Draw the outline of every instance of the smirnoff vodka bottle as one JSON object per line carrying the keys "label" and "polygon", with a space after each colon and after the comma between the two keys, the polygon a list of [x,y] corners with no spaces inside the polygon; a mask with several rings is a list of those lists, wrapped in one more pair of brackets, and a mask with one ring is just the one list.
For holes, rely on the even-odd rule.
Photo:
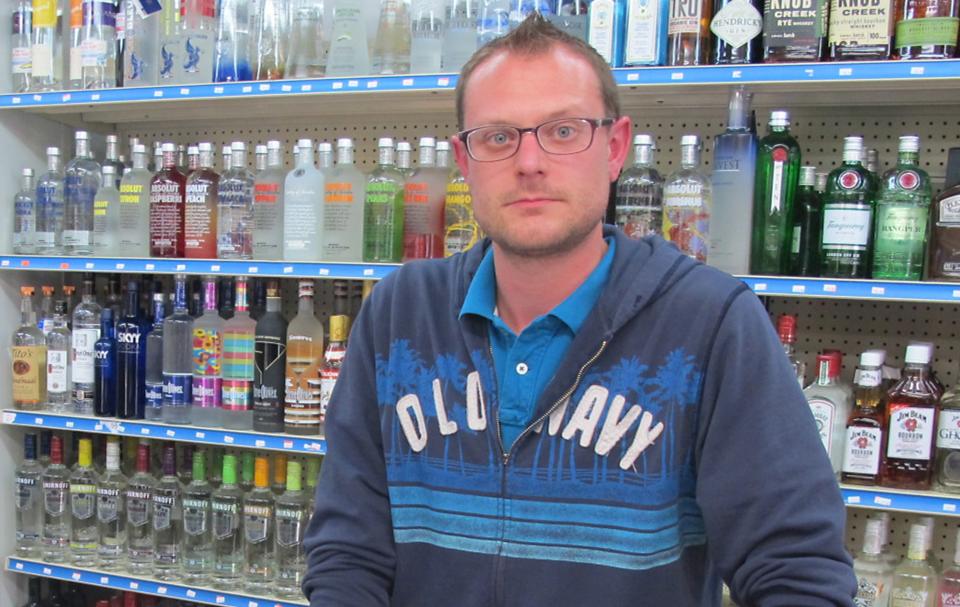
{"label": "smirnoff vodka bottle", "polygon": [[136,575],[145,575],[153,571],[153,559],[154,553],[152,527],[153,509],[153,495],[157,480],[150,472],[150,447],[142,443],[137,446],[136,472],[129,480],[125,494],[125,507],[127,515],[127,531],[128,535],[127,554],[128,571]]}
{"label": "smirnoff vodka bottle", "polygon": [[243,494],[237,483],[236,456],[232,454],[225,454],[223,460],[222,486],[213,493],[211,502],[214,557],[212,579],[214,588],[236,590],[243,571],[244,556],[243,549],[243,536],[241,530],[241,514]]}
{"label": "smirnoff vodka bottle", "polygon": [[213,562],[212,519],[211,499],[213,489],[206,479],[205,453],[198,449],[193,452],[192,473],[192,481],[183,489],[183,560],[184,582],[191,585],[207,585],[212,570]]}
{"label": "smirnoff vodka bottle", "polygon": [[42,474],[43,519],[41,556],[45,562],[62,563],[68,561],[68,550],[71,537],[70,484],[70,473],[63,461],[63,444],[61,436],[52,436],[50,443],[50,463]]}
{"label": "smirnoff vodka bottle", "polygon": [[97,487],[97,515],[99,538],[98,557],[102,568],[108,570],[118,567],[126,555],[127,541],[125,502],[125,495],[127,484],[127,478],[120,469],[120,443],[118,438],[110,437],[107,443],[106,470]]}
{"label": "smirnoff vodka bottle", "polygon": [[24,437],[24,460],[15,472],[16,480],[15,506],[16,510],[16,556],[35,559],[40,557],[44,507],[42,485],[43,466],[37,461],[37,434],[27,433]]}
{"label": "smirnoff vodka bottle", "polygon": [[275,517],[276,553],[277,565],[276,588],[280,595],[286,597],[300,597],[302,579],[306,569],[306,562],[303,545],[304,536],[311,512],[310,505],[310,495],[302,490],[301,473],[301,463],[290,461],[287,465],[286,491],[276,501]]}
{"label": "smirnoff vodka bottle", "polygon": [[97,562],[99,530],[96,515],[98,476],[93,467],[92,450],[92,439],[84,438],[79,441],[78,463],[69,480],[70,486],[71,534],[70,547],[73,565],[84,567],[94,566]]}
{"label": "smirnoff vodka bottle", "polygon": [[269,466],[267,457],[256,457],[255,464],[254,487],[243,499],[243,521],[244,553],[246,566],[245,577],[247,590],[261,595],[272,585],[275,573],[275,558],[274,521],[275,497],[270,487],[268,473]]}
{"label": "smirnoff vodka bottle", "polygon": [[182,520],[182,487],[177,477],[175,448],[172,444],[164,448],[162,464],[163,475],[155,487],[153,493],[153,520],[154,560],[153,576],[161,580],[179,580],[182,557],[181,548]]}

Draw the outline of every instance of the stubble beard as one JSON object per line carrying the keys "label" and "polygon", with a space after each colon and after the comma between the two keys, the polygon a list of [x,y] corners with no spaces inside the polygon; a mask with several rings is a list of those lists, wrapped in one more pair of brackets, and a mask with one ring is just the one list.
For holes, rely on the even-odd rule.
{"label": "stubble beard", "polygon": [[602,221],[602,217],[592,218],[584,216],[575,218],[554,238],[546,242],[541,239],[534,240],[526,238],[524,234],[517,234],[506,225],[503,218],[489,222],[477,215],[477,221],[484,233],[506,253],[515,257],[529,259],[543,259],[560,256],[575,249],[583,243]]}

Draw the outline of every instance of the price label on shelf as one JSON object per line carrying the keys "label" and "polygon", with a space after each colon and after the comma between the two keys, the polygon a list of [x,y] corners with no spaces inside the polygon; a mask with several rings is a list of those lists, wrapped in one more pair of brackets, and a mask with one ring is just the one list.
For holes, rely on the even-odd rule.
{"label": "price label on shelf", "polygon": [[627,73],[626,80],[630,82],[634,82],[639,81],[639,73],[637,72],[633,72],[628,74]]}
{"label": "price label on shelf", "polygon": [[287,84],[281,86],[281,91],[287,93],[292,92],[292,86]]}
{"label": "price label on shelf", "polygon": [[359,81],[357,80],[348,80],[347,83],[347,87],[350,88],[358,88],[359,86]]}
{"label": "price label on shelf", "polygon": [[133,590],[139,589],[139,583],[135,581],[130,581],[129,584],[129,588]]}
{"label": "price label on shelf", "polygon": [[371,81],[367,81],[367,88],[370,89],[378,88],[378,81],[376,80],[369,80]]}
{"label": "price label on shelf", "polygon": [[943,503],[942,505],[942,509],[944,512],[955,513],[957,510],[956,504],[952,503]]}
{"label": "price label on shelf", "polygon": [[140,430],[141,434],[146,435],[150,435],[151,433],[151,429],[149,428],[141,428]]}
{"label": "price label on shelf", "polygon": [[228,444],[232,444],[235,442],[235,438],[233,436],[229,435],[224,435],[223,439],[223,443],[224,442]]}
{"label": "price label on shelf", "polygon": [[675,72],[671,73],[671,80],[678,81],[680,81],[684,79],[684,73],[682,72]]}
{"label": "price label on shelf", "polygon": [[252,86],[243,86],[241,90],[243,94],[250,93],[251,93],[253,89]]}
{"label": "price label on shelf", "polygon": [[10,265],[10,260],[6,259],[5,259],[0,262],[0,266],[5,267],[9,267]]}
{"label": "price label on shelf", "polygon": [[86,262],[85,265],[85,269],[91,270],[95,268],[95,263],[93,262]]}
{"label": "price label on shelf", "polygon": [[40,426],[44,425],[44,418],[40,417],[35,417],[34,420],[34,425],[36,425]]}
{"label": "price label on shelf", "polygon": [[362,271],[363,276],[373,276],[375,273],[375,269],[371,268],[366,268]]}
{"label": "price label on shelf", "polygon": [[220,595],[216,595],[215,600],[216,604],[224,604],[226,601],[226,597]]}
{"label": "price label on shelf", "polygon": [[190,94],[190,89],[188,88],[180,88],[179,91],[182,96],[189,96]]}
{"label": "price label on shelf", "polygon": [[334,90],[340,90],[344,87],[343,82],[339,81],[336,81],[331,84],[331,88]]}
{"label": "price label on shelf", "polygon": [[224,88],[221,86],[215,86],[213,90],[215,94],[220,95],[224,93]]}
{"label": "price label on shelf", "polygon": [[445,87],[449,86],[451,80],[447,77],[442,77],[437,79],[437,86],[440,87]]}
{"label": "price label on shelf", "polygon": [[14,422],[16,418],[16,413],[9,411],[4,411],[2,415],[2,420],[4,424],[10,424]]}
{"label": "price label on shelf", "polygon": [[925,71],[925,67],[923,66],[912,66],[910,70],[910,74],[913,75],[924,75]]}
{"label": "price label on shelf", "polygon": [[874,287],[871,287],[871,294],[874,295],[884,295],[885,293],[885,287],[876,286],[872,286]]}
{"label": "price label on shelf", "polygon": [[822,288],[825,293],[836,293],[837,291],[837,285],[833,284],[824,284]]}
{"label": "price label on shelf", "polygon": [[176,436],[176,431],[172,430],[173,429],[170,429],[166,430],[166,435],[171,438]]}
{"label": "price label on shelf", "polygon": [[184,264],[176,264],[176,271],[181,272],[186,270],[186,265]]}
{"label": "price label on shelf", "polygon": [[251,274],[255,274],[259,272],[259,270],[258,266],[249,266],[248,269],[248,273]]}
{"label": "price label on shelf", "polygon": [[330,273],[330,269],[328,268],[320,268],[317,273],[321,276],[328,276]]}
{"label": "price label on shelf", "polygon": [[861,500],[860,496],[856,496],[855,495],[851,496],[848,496],[847,501],[848,504],[860,504]]}
{"label": "price label on shelf", "polygon": [[79,572],[76,572],[72,573],[71,577],[74,581],[78,581],[82,578],[82,574]]}
{"label": "price label on shelf", "polygon": [[258,88],[260,92],[267,92],[271,90],[271,85],[269,84],[259,84]]}
{"label": "price label on shelf", "polygon": [[733,70],[731,73],[731,78],[734,79],[741,79],[742,77],[742,71],[740,70]]}
{"label": "price label on shelf", "polygon": [[66,429],[67,428],[74,428],[75,424],[75,422],[71,420],[69,420],[65,422]]}
{"label": "price label on shelf", "polygon": [[881,496],[875,496],[873,500],[874,504],[885,507],[889,507],[892,503],[892,500],[889,498]]}
{"label": "price label on shelf", "polygon": [[155,268],[155,264],[149,263],[147,264],[145,264],[145,270],[148,271],[153,271]]}
{"label": "price label on shelf", "polygon": [[838,68],[838,75],[841,76],[852,76],[853,74],[853,68],[848,67]]}
{"label": "price label on shelf", "polygon": [[266,441],[262,439],[256,439],[255,442],[255,446],[259,448],[262,448],[266,446]]}
{"label": "price label on shelf", "polygon": [[164,91],[162,90],[155,90],[152,95],[156,98],[160,98],[164,97]]}
{"label": "price label on shelf", "polygon": [[15,96],[11,99],[11,103],[14,105],[18,105],[21,103],[21,99],[19,96]]}
{"label": "price label on shelf", "polygon": [[407,87],[413,86],[414,82],[415,81],[411,78],[404,78],[401,82],[402,86]]}
{"label": "price label on shelf", "polygon": [[210,271],[213,272],[220,272],[222,267],[218,264],[212,264],[210,267]]}
{"label": "price label on shelf", "polygon": [[23,563],[19,562],[18,562],[16,563],[15,564],[15,569],[19,570],[23,570],[24,568],[24,567]]}
{"label": "price label on shelf", "polygon": [[186,596],[189,598],[194,598],[196,597],[196,593],[194,590],[188,589],[186,591]]}
{"label": "price label on shelf", "polygon": [[291,266],[284,266],[282,270],[283,274],[289,274],[293,273],[294,268]]}
{"label": "price label on shelf", "polygon": [[72,97],[71,94],[67,93],[62,95],[62,100],[63,102],[67,102],[71,100]]}
{"label": "price label on shelf", "polygon": [[196,433],[195,431],[195,438],[198,439],[202,440],[206,438],[204,432],[197,431]]}
{"label": "price label on shelf", "polygon": [[43,567],[42,571],[43,575],[49,576],[52,575],[52,569],[48,567]]}
{"label": "price label on shelf", "polygon": [[101,99],[101,95],[98,93],[94,93],[92,94],[91,95],[91,101],[98,101]]}
{"label": "price label on shelf", "polygon": [[794,284],[796,285],[792,285],[791,289],[793,293],[795,293],[802,294],[806,292],[806,286],[801,284]]}
{"label": "price label on shelf", "polygon": [[167,587],[163,586],[158,586],[156,590],[157,594],[163,595],[167,594]]}
{"label": "price label on shelf", "polygon": [[116,263],[115,265],[115,269],[118,270],[122,270],[125,268],[125,264],[123,263]]}
{"label": "price label on shelf", "polygon": [[110,580],[109,581],[109,577],[105,576],[101,576],[100,579],[100,584],[103,585],[108,585]]}
{"label": "price label on shelf", "polygon": [[313,88],[311,84],[305,84],[300,87],[301,92],[310,92],[314,89]]}

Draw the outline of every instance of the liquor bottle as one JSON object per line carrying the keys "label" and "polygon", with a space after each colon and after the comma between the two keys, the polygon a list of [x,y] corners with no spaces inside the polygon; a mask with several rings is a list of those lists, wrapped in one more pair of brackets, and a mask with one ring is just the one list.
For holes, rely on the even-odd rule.
{"label": "liquor bottle", "polygon": [[[558,25],[566,23],[575,24],[578,28],[581,20],[585,20],[586,40],[590,46],[594,48],[607,64],[613,67],[623,66],[624,50],[624,26],[626,9],[624,3],[619,3],[612,0],[593,0],[586,9],[586,13],[583,17],[577,13],[581,7],[582,3],[577,1],[561,5],[560,9],[569,11],[570,15],[558,15],[550,17],[551,22]],[[568,31],[573,35],[578,35],[579,31]],[[652,12],[656,12],[655,6]]]}
{"label": "liquor bottle", "polygon": [[193,322],[191,355],[193,369],[191,423],[199,426],[220,427],[222,423],[221,394],[222,387],[221,368],[223,357],[223,322],[217,310],[217,285],[215,277],[207,276],[204,280],[204,313]]}
{"label": "liquor bottle", "polygon": [[411,4],[411,32],[409,69],[411,73],[425,74],[441,72],[442,50],[445,29],[444,0],[413,0]]}
{"label": "liquor bottle", "polygon": [[410,73],[411,39],[411,23],[407,5],[401,0],[381,0],[380,7],[380,15],[377,32],[372,49],[372,73],[385,75]]}
{"label": "liquor bottle", "polygon": [[158,60],[158,79],[160,84],[172,84],[175,74],[174,67],[184,59],[180,54],[182,46],[179,24],[181,17],[180,12],[181,2],[162,4],[156,18],[159,22],[159,42],[160,46]]}
{"label": "liquor bottle", "polygon": [[118,392],[117,371],[118,367],[117,354],[117,341],[115,335],[114,312],[109,308],[105,308],[101,311],[100,336],[94,347],[94,391],[93,398],[95,415],[103,417],[117,417]]}
{"label": "liquor bottle", "polygon": [[186,276],[177,273],[175,281],[175,296],[173,314],[164,320],[162,348],[163,392],[162,416],[164,423],[186,424],[190,423],[190,414],[192,402],[193,362],[192,338],[193,320],[187,312],[186,297]]}
{"label": "liquor bottle", "polygon": [[188,485],[192,480],[192,470],[193,454],[195,450],[195,444],[174,444],[179,454],[178,461],[177,475],[180,480],[182,485]]}
{"label": "liquor bottle", "polygon": [[273,455],[272,462],[273,480],[271,486],[271,490],[277,498],[286,491],[287,467],[287,456],[282,453]]}
{"label": "liquor bottle", "polygon": [[960,16],[957,5],[949,2],[920,2],[907,0],[897,3],[894,17],[896,21],[893,57],[899,59],[942,59],[954,57],[956,53]]}
{"label": "liquor bottle", "polygon": [[79,442],[78,465],[69,478],[69,487],[71,518],[70,550],[73,564],[80,567],[96,566],[99,537],[98,522],[96,516],[98,475],[93,467],[91,438],[82,438]]}
{"label": "liquor bottle", "polygon": [[127,487],[127,478],[120,469],[120,443],[118,438],[110,437],[107,442],[106,469],[97,487],[97,515],[99,540],[98,555],[101,568],[109,571],[119,566],[126,556],[127,548],[127,517],[125,509],[125,495]]}
{"label": "liquor bottle", "polygon": [[821,233],[821,274],[826,277],[843,278],[867,278],[870,270],[871,230],[873,222],[876,178],[862,166],[863,137],[846,137],[844,141],[843,164],[830,173],[826,193],[823,200],[823,227]]}
{"label": "liquor bottle", "polygon": [[89,255],[93,253],[92,241],[94,197],[101,184],[101,167],[94,159],[89,147],[89,137],[87,131],[76,131],[76,157],[66,165],[65,178],[63,245],[66,253],[72,255]]}
{"label": "liquor bottle", "polygon": [[817,425],[824,448],[829,457],[835,474],[839,474],[843,458],[846,425],[851,407],[849,393],[837,383],[840,373],[839,365],[833,357],[828,355],[817,355],[817,380],[803,390]]}
{"label": "liquor bottle", "polygon": [[323,19],[324,7],[322,3],[317,0],[294,0],[291,10],[290,46],[286,64],[286,78],[315,78],[323,76],[325,60],[323,49],[327,47],[324,37]]}
{"label": "liquor bottle", "polygon": [[885,486],[909,489],[926,490],[930,489],[934,468],[934,440],[936,436],[939,394],[930,377],[929,366],[932,356],[929,346],[922,344],[912,344],[907,347],[903,377],[889,393],[886,417],[888,432],[885,456],[882,463],[881,484]]}
{"label": "liquor bottle", "polygon": [[124,165],[119,158],[119,140],[118,136],[114,134],[110,134],[105,137],[106,144],[104,159],[101,167],[111,166],[114,170],[114,187],[119,190],[121,180],[124,170]]}
{"label": "liquor bottle", "polygon": [[150,253],[149,237],[150,211],[150,184],[154,175],[147,169],[147,158],[145,145],[135,144],[133,148],[133,168],[121,177],[119,189],[119,228],[117,234],[117,255],[123,257],[148,257]]}
{"label": "liquor bottle", "polygon": [[412,145],[406,141],[399,141],[396,145],[396,168],[403,176],[405,180],[413,174],[412,161]]}
{"label": "liquor bottle", "polygon": [[763,32],[764,61],[768,63],[799,62],[815,62],[825,59],[827,50],[827,23],[830,4],[828,0],[804,0],[797,3],[775,0],[765,4]]}
{"label": "liquor bottle", "polygon": [[878,0],[866,10],[859,10],[859,7],[847,4],[844,0],[831,0],[829,15],[829,59],[845,61],[854,60],[884,60],[889,58],[892,50],[895,19],[895,3],[891,0]]}
{"label": "liquor bottle", "polygon": [[14,198],[13,208],[14,212],[13,225],[13,253],[18,254],[33,254],[35,250],[37,207],[33,168],[24,168],[21,172],[20,189]]}
{"label": "liquor bottle", "polygon": [[215,44],[217,33],[217,3],[212,0],[181,0],[181,14],[178,37],[181,43],[179,54],[180,60],[174,63],[172,84],[202,84],[210,82],[214,70]]}
{"label": "liquor bottle", "polygon": [[477,23],[478,40],[476,44],[480,47],[492,40],[507,34],[510,29],[510,0],[487,0],[480,3],[478,7],[479,15]]}
{"label": "liquor bottle", "polygon": [[64,57],[63,70],[63,89],[81,89],[82,79],[82,50],[80,45],[83,26],[83,0],[70,0],[63,4],[63,18],[65,38],[65,50],[69,49]]}
{"label": "liquor bottle", "polygon": [[37,325],[46,337],[53,326],[53,297],[55,290],[54,286],[45,285],[41,286],[42,296],[40,307],[37,317]]}
{"label": "liquor bottle", "polygon": [[795,315],[783,314],[777,319],[777,332],[785,353],[790,361],[794,371],[794,374],[801,388],[806,386],[805,380],[806,366],[804,362],[797,357],[794,349],[796,341],[796,330],[797,320]]}
{"label": "liquor bottle", "polygon": [[161,148],[163,156],[162,164],[163,168],[155,174],[150,183],[150,204],[149,219],[150,257],[183,257],[185,250],[184,242],[185,186],[185,177],[176,167],[176,146],[172,143],[164,143]]}
{"label": "liquor bottle", "polygon": [[92,275],[84,278],[81,303],[74,309],[72,327],[72,343],[71,380],[74,411],[82,415],[94,415],[94,403],[95,375],[94,371],[95,353],[95,345],[100,336],[100,320],[101,308],[95,300]]}
{"label": "liquor bottle", "polygon": [[894,569],[891,596],[892,605],[915,605],[919,607],[933,607],[936,603],[936,592],[938,581],[937,571],[927,561],[927,552],[930,548],[927,538],[927,532],[924,525],[915,523],[910,526],[908,551],[906,558]]}
{"label": "liquor bottle", "polygon": [[236,283],[236,311],[234,316],[223,324],[222,403],[222,425],[227,428],[238,430],[251,430],[253,426],[252,394],[254,378],[255,322],[250,318],[247,305],[247,283],[245,277],[238,277]]}
{"label": "liquor bottle", "polygon": [[818,276],[820,271],[820,250],[819,243],[822,220],[821,199],[815,188],[816,166],[801,166],[795,203],[795,217],[790,256],[790,274],[796,276]]}
{"label": "liquor bottle", "polygon": [[712,17],[712,3],[708,0],[670,0],[669,11],[667,46],[667,64],[677,66],[704,65],[709,62],[711,40],[709,28]]}
{"label": "liquor bottle", "polygon": [[200,154],[198,146],[190,145],[187,149],[187,170],[185,174],[188,179],[191,174],[200,168],[199,157]]}
{"label": "liquor bottle", "polygon": [[117,413],[122,419],[143,419],[145,415],[146,338],[149,328],[140,314],[139,295],[140,291],[138,281],[132,280],[128,282],[124,312],[116,324],[117,342],[117,359],[118,393]]}
{"label": "liquor bottle", "polygon": [[919,136],[901,136],[900,140],[897,166],[882,176],[876,203],[876,216],[873,241],[874,245],[872,275],[874,279],[901,280],[920,280],[923,273],[932,190],[930,180],[926,172],[919,167]]}
{"label": "liquor bottle", "polygon": [[36,253],[42,255],[52,255],[62,253],[62,233],[64,225],[65,188],[64,177],[60,169],[60,150],[56,147],[48,147],[46,151],[47,157],[47,170],[38,180],[36,191],[36,228],[35,241]]}
{"label": "liquor bottle", "polygon": [[446,5],[446,24],[441,45],[441,71],[449,73],[458,73],[478,47],[478,41],[477,4],[468,0],[447,0]]}
{"label": "liquor bottle", "polygon": [[284,399],[285,387],[287,323],[282,314],[279,290],[274,282],[267,290],[266,311],[257,323],[255,333],[255,373],[253,393],[253,429],[258,432],[284,432]]}
{"label": "liquor bottle", "polygon": [[319,434],[320,427],[320,374],[323,363],[323,326],[314,314],[314,285],[312,281],[304,280],[299,282],[299,298],[297,316],[290,322],[287,334],[287,348],[285,398],[285,431],[292,434],[307,435]]}
{"label": "liquor bottle", "polygon": [[213,565],[212,580],[214,588],[236,590],[243,573],[244,560],[243,537],[241,530],[241,514],[243,494],[237,483],[236,455],[226,453],[223,457],[222,472],[223,485],[213,492],[211,501],[213,545]]}
{"label": "liquor bottle", "polygon": [[93,253],[98,256],[107,257],[113,257],[118,255],[119,205],[119,192],[116,187],[114,166],[103,165],[101,184],[95,193],[93,206],[92,245]]}
{"label": "liquor bottle", "polygon": [[260,595],[272,585],[275,574],[275,550],[274,523],[275,497],[270,487],[268,472],[269,465],[267,457],[256,457],[255,464],[254,487],[243,499],[243,521],[244,551],[246,590]]}
{"label": "liquor bottle", "polygon": [[[82,8],[82,18],[83,22],[80,35],[79,57],[80,61],[80,88],[87,89],[115,88],[117,71],[116,60],[116,3],[112,1],[92,0],[84,0]],[[75,71],[71,62],[71,72]]]}
{"label": "liquor bottle", "polygon": [[162,475],[153,491],[153,523],[152,527],[154,555],[153,577],[161,580],[172,581],[179,579],[182,557],[181,546],[182,524],[182,487],[176,473],[176,453],[173,445],[166,445],[163,450]]}
{"label": "liquor bottle", "polygon": [[232,145],[231,168],[221,176],[217,189],[217,256],[224,259],[252,259],[253,225],[254,174],[246,168],[245,143],[235,141]]}
{"label": "liquor bottle", "polygon": [[220,0],[219,5],[219,22],[214,53],[213,82],[247,81],[253,78],[249,53],[251,46],[250,40],[251,8],[250,3],[243,0]]}
{"label": "liquor bottle", "polygon": [[182,503],[183,513],[183,525],[182,548],[184,583],[191,585],[206,585],[209,581],[213,565],[212,513],[211,504],[213,489],[206,479],[206,461],[204,452],[198,449],[192,453],[192,480],[184,487]]}
{"label": "liquor bottle", "polygon": [[261,279],[251,278],[248,285],[249,297],[248,295],[249,302],[248,307],[251,318],[258,322],[265,312],[266,300],[266,296],[264,280]]}
{"label": "liquor bottle", "polygon": [[715,0],[710,30],[714,34],[712,64],[743,64],[759,62],[762,52],[762,39],[761,34],[763,23],[762,11],[764,7],[762,2],[755,3],[750,0]]}
{"label": "liquor bottle", "polygon": [[253,67],[253,78],[257,80],[272,80],[285,78],[289,36],[288,26],[290,17],[287,0],[260,0],[254,10],[256,14],[255,23],[256,27],[253,33],[255,38],[251,43]]}
{"label": "liquor bottle", "polygon": [[379,141],[379,159],[378,166],[370,175],[367,182],[364,206],[364,225],[363,234],[364,240],[363,261],[368,262],[376,262],[399,263],[403,259],[403,196],[404,176],[394,163],[393,139],[382,137]]}
{"label": "liquor bottle", "polygon": [[119,275],[113,274],[108,277],[107,289],[105,289],[106,295],[104,299],[104,308],[109,308],[113,311],[114,319],[119,320],[121,313],[123,299]]}
{"label": "liquor bottle", "polygon": [[857,577],[858,587],[855,600],[860,604],[881,606],[888,605],[892,583],[892,569],[883,557],[882,550],[882,520],[871,519],[867,521],[864,537],[862,550],[854,560],[854,571]]}
{"label": "liquor bottle", "polygon": [[32,576],[28,578],[28,596],[27,601],[22,607],[44,607],[45,603],[42,601],[41,586],[41,578]]}
{"label": "liquor bottle", "polygon": [[283,235],[283,187],[286,174],[282,168],[281,145],[279,141],[273,140],[267,143],[268,154],[266,170],[257,174],[254,182],[252,246],[252,255],[253,259],[272,260],[281,259]]}
{"label": "liquor bottle", "polygon": [[362,257],[363,235],[363,193],[365,189],[366,178],[354,163],[354,145],[352,139],[342,138],[337,140],[337,164],[327,177],[324,194],[323,231],[323,250],[321,258],[325,261],[344,262],[360,262]]}
{"label": "liquor bottle", "polygon": [[198,258],[211,259],[217,257],[218,191],[220,176],[214,171],[213,146],[209,142],[199,143],[199,169],[191,173],[186,181],[185,212],[185,248],[184,253],[187,258]]}
{"label": "liquor bottle", "polygon": [[46,367],[46,380],[47,408],[54,413],[67,413],[72,412],[71,369],[72,339],[71,333],[67,325],[67,305],[65,301],[59,300],[55,303],[52,326],[46,337],[46,348],[47,352]]}
{"label": "liquor bottle", "polygon": [[156,479],[150,472],[150,446],[141,442],[137,447],[136,466],[136,473],[129,479],[125,493],[125,508],[127,515],[127,567],[133,575],[144,575],[152,572],[154,564],[154,550],[152,530],[153,508],[153,494],[157,483]]}
{"label": "liquor bottle", "polygon": [[16,520],[16,556],[34,559],[40,557],[44,506],[42,499],[42,482],[43,466],[37,461],[37,434],[27,432],[24,436],[24,460],[15,470],[16,486],[15,500]]}
{"label": "liquor bottle", "polygon": [[960,602],[960,543],[955,543],[955,551],[953,559],[953,566],[945,570],[942,575],[937,591],[937,607],[948,607]]}
{"label": "liquor bottle", "polygon": [[436,167],[436,141],[430,137],[420,138],[419,151],[419,168],[408,177],[404,185],[403,199],[404,203],[403,212],[403,260],[439,258],[443,255],[444,221],[443,209],[448,169]]}
{"label": "liquor bottle", "polygon": [[[670,0],[658,0],[651,2],[644,0],[630,0],[626,5],[626,21],[624,37],[622,66],[663,65],[667,63],[667,49],[668,23],[670,19]],[[594,12],[593,2],[589,11]],[[607,57],[601,51],[601,56]],[[618,9],[621,3],[617,3]]]}
{"label": "liquor bottle", "polygon": [[883,361],[878,351],[866,351],[861,354],[859,367],[856,373],[854,400],[854,406],[847,423],[841,473],[841,482],[868,485],[875,485],[879,481],[880,463],[885,435],[883,405],[882,372],[881,368]]}
{"label": "liquor bottle", "polygon": [[33,10],[31,0],[16,0],[13,6],[12,17],[12,26],[10,43],[11,57],[11,93],[24,93],[30,91],[31,79],[31,50],[32,18]]}
{"label": "liquor bottle", "polygon": [[666,179],[664,189],[663,237],[673,243],[684,253],[703,263],[707,262],[709,242],[709,227],[712,203],[712,194],[710,180],[700,171],[700,144],[699,137],[695,135],[684,135],[681,140],[681,168],[673,173]]}
{"label": "liquor bottle", "polygon": [[943,395],[940,404],[940,413],[936,443],[937,451],[936,476],[940,485],[940,489],[949,493],[960,493],[960,386],[955,386]]}
{"label": "liquor bottle", "polygon": [[[714,206],[712,214],[717,217],[724,217],[725,221],[714,223],[710,232],[710,264],[730,274],[747,274],[750,270],[750,251],[751,203],[754,199],[755,175],[757,164],[757,140],[749,121],[751,95],[740,86],[731,92],[727,127],[726,131],[715,138],[714,146],[713,171],[711,178]],[[735,3],[731,2],[722,10],[735,10]]]}
{"label": "liquor bottle", "polygon": [[795,215],[794,206],[800,163],[800,149],[796,140],[789,131],[789,114],[784,111],[773,111],[771,115],[768,134],[760,141],[753,213],[753,235],[751,241],[751,274],[779,275],[788,273]]}
{"label": "liquor bottle", "polygon": [[362,0],[333,0],[333,19],[329,50],[327,56],[326,75],[329,77],[361,75],[370,73],[371,67],[367,40],[368,36]]}
{"label": "liquor bottle", "polygon": [[285,178],[283,194],[283,259],[287,261],[318,261],[323,257],[322,226],[324,225],[325,205],[318,205],[316,200],[321,199],[325,190],[325,175],[314,166],[313,145],[311,139],[300,139],[298,142],[299,154],[296,167]]}
{"label": "liquor bottle", "polygon": [[44,470],[42,476],[42,496],[43,510],[42,545],[41,556],[44,561],[55,563],[65,563],[69,557],[68,551],[71,537],[70,486],[70,473],[63,460],[63,444],[61,436],[52,436],[50,444],[50,463]]}
{"label": "liquor bottle", "polygon": [[255,463],[255,457],[252,452],[246,451],[242,454],[241,461],[241,472],[239,486],[243,493],[245,494],[253,490],[254,485]]}
{"label": "liquor bottle", "polygon": [[146,333],[145,348],[144,381],[144,419],[158,421],[163,418],[163,392],[164,388],[163,361],[164,344],[163,333],[165,318],[165,302],[163,293],[153,293],[153,315],[154,321],[151,329]]}
{"label": "liquor bottle", "polygon": [[280,596],[290,598],[300,596],[302,579],[306,570],[306,562],[303,546],[304,536],[311,512],[310,505],[310,495],[302,490],[301,473],[301,466],[299,462],[289,461],[286,465],[286,491],[276,499],[275,514],[276,560],[276,574],[275,588]]}
{"label": "liquor bottle", "polygon": [[31,13],[30,68],[30,83],[29,90],[39,92],[59,90],[63,88],[61,82],[61,76],[63,72],[62,45],[58,21],[58,2],[54,0],[33,0]]}
{"label": "liquor bottle", "polygon": [[[586,0],[557,0],[554,6],[551,6],[549,11],[542,12],[543,16],[557,28],[573,37],[587,42],[592,45],[589,38],[588,6]],[[622,55],[621,43],[623,24],[623,7],[617,12],[613,2],[607,1],[607,7],[612,8],[614,13],[618,18],[609,18],[609,25],[594,28],[594,33],[599,35],[599,39],[608,38],[616,38],[617,56]],[[596,29],[607,29],[607,34],[599,34]],[[598,26],[606,20],[601,16],[597,21]]]}
{"label": "liquor bottle", "polygon": [[324,354],[324,362],[321,372],[320,419],[321,427],[325,422],[326,414],[335,385],[337,381],[346,351],[346,343],[349,325],[349,317],[342,315],[335,315],[330,317],[330,325],[329,342]]}
{"label": "liquor bottle", "polygon": [[161,56],[159,48],[159,18],[147,18],[152,15],[138,11],[137,0],[121,0],[118,15],[118,37],[122,45],[122,58],[117,61],[120,63],[121,85],[125,87],[136,86],[154,86],[158,84],[159,71],[157,61]]}
{"label": "liquor bottle", "polygon": [[472,198],[469,186],[458,169],[454,167],[449,177],[445,202],[445,224],[446,228],[444,242],[445,253],[446,257],[468,250],[482,238],[481,232],[473,213]]}

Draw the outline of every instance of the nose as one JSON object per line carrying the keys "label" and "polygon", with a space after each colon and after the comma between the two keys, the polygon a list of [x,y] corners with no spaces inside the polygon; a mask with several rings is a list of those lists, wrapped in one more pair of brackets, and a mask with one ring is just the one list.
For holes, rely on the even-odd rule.
{"label": "nose", "polygon": [[523,174],[533,174],[542,172],[546,153],[541,147],[538,141],[535,133],[531,132],[522,133],[517,153],[514,158],[516,165],[518,171]]}

